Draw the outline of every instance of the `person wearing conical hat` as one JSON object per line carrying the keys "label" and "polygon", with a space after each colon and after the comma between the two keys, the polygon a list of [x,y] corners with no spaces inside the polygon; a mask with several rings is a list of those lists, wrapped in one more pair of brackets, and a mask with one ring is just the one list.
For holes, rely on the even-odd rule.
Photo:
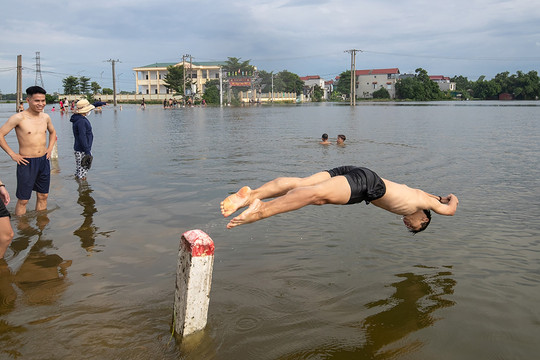
{"label": "person wearing conical hat", "polygon": [[75,112],[71,117],[74,139],[74,150],[76,165],[75,177],[79,180],[85,180],[93,158],[91,152],[93,140],[93,136],[92,127],[87,117],[88,113],[94,109],[94,105],[90,104],[85,98],[77,102]]}

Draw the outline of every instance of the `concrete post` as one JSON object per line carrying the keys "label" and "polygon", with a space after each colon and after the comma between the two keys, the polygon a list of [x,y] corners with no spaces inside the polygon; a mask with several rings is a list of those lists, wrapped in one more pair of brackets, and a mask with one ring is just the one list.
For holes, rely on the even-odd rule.
{"label": "concrete post", "polygon": [[214,244],[211,238],[201,230],[191,230],[184,233],[181,238],[178,259],[174,309],[173,322],[174,330],[178,335],[182,337],[203,329],[206,326],[214,256]]}
{"label": "concrete post", "polygon": [[50,158],[53,159],[58,159],[58,157],[57,138],[56,136],[56,141],[53,146],[53,150],[52,150]]}

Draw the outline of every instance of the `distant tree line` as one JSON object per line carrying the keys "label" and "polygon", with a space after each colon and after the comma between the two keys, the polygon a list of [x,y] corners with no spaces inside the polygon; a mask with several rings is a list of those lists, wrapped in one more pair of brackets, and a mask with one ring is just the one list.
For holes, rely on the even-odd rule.
{"label": "distant tree line", "polygon": [[[452,93],[450,92],[442,92],[436,83],[430,79],[426,69],[417,68],[414,76],[403,78],[396,82],[395,86],[397,99],[421,101],[442,100],[453,98],[459,95],[463,98],[468,99],[476,99],[485,100],[498,99],[500,94],[510,94],[514,99],[521,100],[535,100],[540,98],[540,79],[536,71],[532,71],[525,73],[518,71],[517,74],[509,75],[509,72],[498,73],[492,80],[486,80],[484,75],[475,81],[469,81],[467,77],[459,76],[455,76],[449,80],[456,83],[456,91]],[[338,82],[335,84],[333,98],[338,99],[341,94],[350,95],[350,87],[351,71],[345,71],[340,74]],[[386,89],[382,88],[373,93],[373,98],[390,98],[390,95]]]}
{"label": "distant tree line", "polygon": [[[500,73],[490,80],[486,80],[485,76],[481,76],[477,81],[471,81],[463,76],[455,76],[450,80],[456,83],[456,92],[441,92],[436,82],[430,80],[426,70],[418,68],[413,76],[403,78],[396,82],[396,98],[419,101],[440,100],[453,98],[458,95],[466,99],[478,99],[482,100],[497,99],[500,94],[509,94],[516,100],[534,100],[540,98],[540,78],[535,70],[525,73],[521,71],[511,75],[507,72]],[[255,89],[265,92],[282,92],[301,94],[304,88],[304,83],[297,74],[284,70],[277,73],[262,70],[256,71],[254,66],[250,65],[250,60],[243,61],[239,58],[229,57],[223,68],[225,73],[247,73],[256,77]],[[68,76],[62,80],[65,94],[75,94],[88,95],[101,93],[105,95],[113,95],[113,89],[103,88],[96,82],[87,77]],[[166,87],[180,94],[184,93],[184,86],[191,86],[188,78],[184,79],[184,68],[180,66],[170,66],[164,80]],[[339,79],[334,85],[334,91],[331,95],[330,100],[341,100],[343,95],[350,96],[350,87],[351,71],[345,71],[340,74]],[[205,85],[205,92],[203,96],[208,104],[219,103],[219,80],[209,80]],[[312,101],[321,101],[324,89],[317,86],[312,90]],[[386,89],[382,88],[373,93],[373,98],[391,98]],[[234,97],[239,91],[246,91],[250,87],[235,87],[229,90]],[[5,100],[15,100],[16,94],[5,94],[1,97]]]}
{"label": "distant tree line", "polygon": [[469,81],[467,77],[459,76],[454,77],[450,80],[456,83],[457,91],[468,95],[473,98],[482,99],[497,99],[500,94],[511,94],[516,100],[535,100],[540,98],[540,78],[535,70],[524,73],[518,70],[516,74],[509,75],[509,72],[498,73],[492,80],[486,80],[485,76],[481,76],[477,81]]}

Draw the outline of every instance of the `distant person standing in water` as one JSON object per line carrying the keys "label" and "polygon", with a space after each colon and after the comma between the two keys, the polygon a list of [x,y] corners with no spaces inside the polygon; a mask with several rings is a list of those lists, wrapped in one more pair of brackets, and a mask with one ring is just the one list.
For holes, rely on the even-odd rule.
{"label": "distant person standing in water", "polygon": [[[17,164],[17,185],[16,196],[18,200],[14,212],[18,216],[26,214],[26,207],[33,191],[36,191],[37,198],[35,211],[46,210],[50,183],[50,164],[49,160],[56,140],[56,132],[49,115],[43,112],[46,104],[46,91],[38,86],[32,86],[26,89],[28,109],[11,116],[0,129],[0,146]],[[6,141],[5,136],[15,128],[19,146],[18,154],[10,148]],[[47,147],[47,131],[50,135]]]}
{"label": "distant person standing in water", "polygon": [[89,121],[86,117],[89,112],[94,109],[94,106],[84,99],[77,102],[75,113],[70,120],[73,123],[74,147],[76,167],[75,177],[80,180],[85,180],[92,161],[92,156],[91,151],[93,140],[93,136],[92,127]]}
{"label": "distant person standing in water", "polygon": [[323,145],[330,145],[331,143],[328,139],[328,134],[326,133],[324,133],[321,138],[321,141],[319,143]]}
{"label": "distant person standing in water", "polygon": [[344,143],[346,139],[346,136],[342,134],[341,134],[337,136],[337,145],[343,146],[345,145]]}

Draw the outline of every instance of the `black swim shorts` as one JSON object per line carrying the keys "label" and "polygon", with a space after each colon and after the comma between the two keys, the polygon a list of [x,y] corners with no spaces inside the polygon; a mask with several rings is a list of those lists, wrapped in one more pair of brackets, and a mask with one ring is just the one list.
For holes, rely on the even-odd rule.
{"label": "black swim shorts", "polygon": [[11,216],[9,212],[2,201],[0,201],[0,218],[5,217],[10,217],[11,219]]}
{"label": "black swim shorts", "polygon": [[29,200],[33,191],[40,193],[47,194],[49,193],[50,179],[50,163],[44,154],[42,157],[32,158],[25,158],[29,162],[26,165],[18,164],[16,172],[17,176],[17,181],[16,198],[22,200]]}
{"label": "black swim shorts", "polygon": [[364,201],[368,204],[372,201],[380,198],[386,193],[386,188],[382,179],[374,172],[367,168],[351,166],[341,166],[327,171],[331,177],[343,175],[347,180],[351,189],[351,196],[347,204],[355,204]]}

